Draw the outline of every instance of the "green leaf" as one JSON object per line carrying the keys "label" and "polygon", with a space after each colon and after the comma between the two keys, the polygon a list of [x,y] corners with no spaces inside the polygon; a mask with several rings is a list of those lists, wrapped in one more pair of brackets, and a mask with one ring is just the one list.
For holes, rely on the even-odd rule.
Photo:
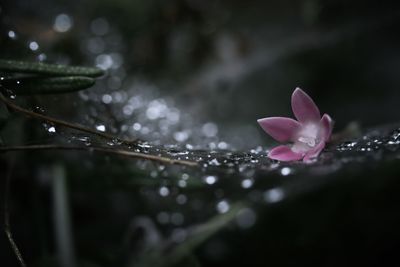
{"label": "green leaf", "polygon": [[103,75],[104,73],[101,69],[95,68],[75,66],[70,66],[54,64],[50,64],[37,62],[31,62],[8,60],[0,59],[0,71],[3,72],[35,74],[53,76],[80,76],[97,77]]}
{"label": "green leaf", "polygon": [[55,94],[72,92],[81,90],[93,86],[96,81],[92,78],[79,76],[75,77],[28,77],[16,79],[5,80],[1,81],[1,86],[6,89],[9,90],[18,95],[48,94]]}

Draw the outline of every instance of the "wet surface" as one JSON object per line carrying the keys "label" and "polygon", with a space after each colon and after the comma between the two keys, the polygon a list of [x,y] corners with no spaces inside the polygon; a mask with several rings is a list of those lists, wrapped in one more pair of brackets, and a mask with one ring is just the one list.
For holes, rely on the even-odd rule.
{"label": "wet surface", "polygon": [[[265,240],[265,246],[270,247],[269,255],[271,262],[284,264],[286,261],[279,258],[280,252],[273,242],[283,242],[288,251],[297,248],[289,242],[307,233],[306,242],[315,242],[311,228],[328,229],[341,220],[343,203],[351,207],[357,203],[377,198],[374,205],[378,205],[393,193],[386,196],[389,187],[397,188],[396,176],[399,170],[397,166],[400,155],[400,128],[396,125],[387,125],[365,131],[360,137],[330,145],[315,161],[310,163],[296,162],[285,163],[267,159],[268,149],[261,146],[245,151],[187,149],[187,146],[163,146],[144,143],[127,146],[120,144],[112,144],[116,148],[182,160],[198,162],[196,167],[162,164],[147,161],[123,159],[125,167],[109,169],[97,166],[92,172],[98,188],[105,191],[114,188],[113,200],[109,208],[114,209],[114,216],[120,216],[130,209],[137,210],[130,218],[133,233],[143,232],[142,238],[148,241],[148,249],[154,253],[164,253],[172,249],[171,259],[167,257],[165,262],[174,261],[181,248],[214,230],[211,221],[220,220],[219,230],[225,229],[207,242],[199,256],[218,263],[224,253],[213,259],[213,249],[221,249],[235,260],[234,254],[240,246],[240,236],[244,235],[254,241]],[[91,199],[90,195],[93,190],[93,178],[86,182],[72,177],[73,191],[84,192],[89,195],[80,197]],[[358,208],[354,208],[346,229],[352,229],[360,218],[356,217]],[[298,225],[300,221],[305,224],[296,232],[289,236],[284,232],[294,225]],[[244,249],[249,255],[246,262],[258,262],[260,254],[253,255],[251,249]],[[137,252],[146,263],[152,257],[145,252]],[[384,212],[386,208],[379,206],[380,211],[372,210],[372,215]],[[286,222],[287,218],[296,215],[301,216],[294,221]],[[329,213],[336,214],[336,219],[329,216],[323,219],[319,217]],[[389,216],[385,213],[380,215],[383,220],[387,220]],[[260,236],[251,236],[265,227]],[[275,225],[275,220],[283,220],[283,225]],[[227,243],[227,239],[234,239],[232,244]],[[134,165],[126,168],[127,161]],[[98,177],[97,173],[103,173],[103,177]],[[152,238],[160,241],[151,243]],[[84,171],[80,176],[88,176]],[[143,242],[133,238],[134,242]],[[143,263],[134,261],[139,266]],[[89,181],[89,187],[84,185]],[[145,205],[145,210],[139,207]],[[310,197],[314,202],[309,203]]]}
{"label": "wet surface", "polygon": [[[191,167],[147,162],[140,160],[134,165],[143,172],[142,183],[157,186],[152,189],[146,188],[153,196],[164,201],[169,200],[171,205],[178,207],[194,199],[190,196],[195,195],[194,202],[200,205],[214,205],[214,212],[204,212],[204,214],[225,213],[229,210],[229,203],[242,202],[247,202],[255,204],[272,204],[313,191],[317,191],[322,187],[339,181],[353,175],[364,174],[374,170],[380,166],[389,163],[395,163],[400,157],[400,128],[393,125],[372,129],[366,132],[361,137],[329,146],[320,156],[311,163],[295,162],[284,163],[267,158],[268,149],[260,146],[245,152],[225,150],[200,150],[183,148],[179,146],[162,146],[144,142],[128,146],[120,144],[112,144],[113,148],[170,158],[170,159],[196,162],[199,166]],[[82,143],[92,145],[88,137],[79,137],[72,143]],[[199,222],[206,220],[208,216],[201,216]],[[123,185],[124,181],[119,180]]]}

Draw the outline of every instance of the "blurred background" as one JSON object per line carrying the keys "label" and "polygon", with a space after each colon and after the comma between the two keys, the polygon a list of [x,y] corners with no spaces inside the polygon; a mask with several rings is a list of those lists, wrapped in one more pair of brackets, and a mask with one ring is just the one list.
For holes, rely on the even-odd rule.
{"label": "blurred background", "polygon": [[[334,130],[339,131],[353,121],[365,128],[399,121],[400,86],[400,36],[400,1],[292,0],[277,1],[139,0],[83,0],[79,1],[23,0],[4,0],[0,5],[0,58],[26,60],[73,65],[96,66],[106,71],[93,88],[73,94],[16,99],[33,109],[127,138],[138,137],[153,144],[186,149],[252,151],[261,151],[275,143],[257,126],[256,119],[271,116],[291,116],[290,96],[295,87],[301,87],[314,99],[322,112],[330,114],[336,122]],[[122,240],[124,235],[139,225],[151,232],[158,227],[160,232],[179,236],[176,231],[204,221],[215,213],[223,213],[226,196],[241,194],[236,191],[221,193],[214,187],[211,192],[181,192],[177,189],[166,187],[171,173],[160,175],[163,170],[153,166],[130,165],[109,157],[57,153],[58,160],[50,153],[36,157],[32,154],[18,154],[14,164],[11,205],[16,236],[30,266],[53,266],[55,253],[52,221],[55,186],[49,179],[60,168],[70,176],[71,203],[78,258],[82,259],[80,266],[117,266],[132,266],[134,255],[140,254],[138,247],[131,248]],[[3,144],[17,144],[53,140],[86,142],[85,137],[15,116],[3,131],[1,137]],[[204,266],[229,265],[229,234],[223,241],[217,240],[202,249],[199,257]],[[2,240],[0,247],[1,261],[7,266],[18,266],[7,242]],[[134,185],[121,181],[125,177],[163,177],[155,189],[145,182]],[[252,232],[253,244],[243,237],[243,246],[255,246],[253,263],[262,264],[263,247]],[[3,178],[9,171],[11,159],[7,156],[0,161],[0,174]],[[174,196],[171,202],[160,203],[152,194]],[[282,261],[277,255],[272,266],[289,266],[291,261]],[[204,176],[180,170],[174,176]],[[147,243],[157,243],[159,235],[146,236]],[[290,242],[286,240],[281,249],[290,251]],[[194,204],[182,210],[188,199],[194,199]],[[255,220],[255,210],[247,211],[249,216]]]}
{"label": "blurred background", "polygon": [[340,128],[353,119],[367,125],[398,120],[396,109],[399,97],[397,88],[399,80],[396,70],[399,63],[397,49],[399,41],[396,32],[399,20],[399,8],[396,0],[382,4],[372,1],[286,1],[245,3],[236,1],[82,1],[78,3],[71,1],[10,1],[2,4],[2,57],[39,60],[70,64],[96,65],[108,70],[110,74],[104,84],[108,93],[133,87],[130,80],[135,79],[158,89],[160,94],[170,96],[197,118],[224,123],[224,127],[254,126],[255,119],[273,115],[291,115],[288,97],[297,85],[307,91],[320,106],[321,111],[331,114]]}

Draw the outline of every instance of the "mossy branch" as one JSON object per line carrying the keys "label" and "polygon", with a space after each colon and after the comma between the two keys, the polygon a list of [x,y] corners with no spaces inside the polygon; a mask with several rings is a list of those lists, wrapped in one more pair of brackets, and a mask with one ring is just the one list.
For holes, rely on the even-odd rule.
{"label": "mossy branch", "polygon": [[96,68],[76,66],[68,66],[64,65],[52,64],[37,62],[30,62],[0,59],[0,71],[7,73],[27,73],[40,75],[47,76],[77,76],[98,77],[104,74],[103,70]]}
{"label": "mossy branch", "polygon": [[87,77],[78,76],[58,77],[39,77],[35,76],[35,77],[7,78],[0,82],[2,87],[10,90],[17,95],[25,95],[48,94],[56,94],[73,92],[88,88],[94,85],[95,81],[93,78]]}

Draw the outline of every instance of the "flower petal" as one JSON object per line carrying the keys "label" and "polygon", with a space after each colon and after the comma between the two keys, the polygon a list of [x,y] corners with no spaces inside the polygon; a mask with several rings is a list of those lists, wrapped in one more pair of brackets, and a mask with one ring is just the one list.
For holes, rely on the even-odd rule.
{"label": "flower petal", "polygon": [[321,142],[314,147],[314,148],[309,150],[306,154],[303,159],[304,162],[307,162],[314,158],[318,157],[321,152],[324,148],[326,144],[324,141],[321,141]]}
{"label": "flower petal", "polygon": [[322,128],[321,138],[326,142],[328,142],[331,136],[334,122],[331,117],[327,114],[324,114],[320,122],[320,124]]}
{"label": "flower petal", "polygon": [[290,147],[282,145],[274,148],[269,152],[268,157],[272,159],[283,161],[295,161],[299,160],[303,158],[303,154],[299,153],[293,152]]}
{"label": "flower petal", "polygon": [[290,118],[280,117],[269,117],[267,118],[259,119],[257,121],[263,129],[266,132],[270,135],[276,140],[280,142],[292,141],[294,139],[297,132],[301,126],[300,123]]}
{"label": "flower petal", "polygon": [[295,116],[299,122],[305,122],[314,121],[316,122],[320,120],[320,112],[318,108],[314,102],[302,89],[298,88],[296,88],[292,95],[291,103],[293,112]]}

